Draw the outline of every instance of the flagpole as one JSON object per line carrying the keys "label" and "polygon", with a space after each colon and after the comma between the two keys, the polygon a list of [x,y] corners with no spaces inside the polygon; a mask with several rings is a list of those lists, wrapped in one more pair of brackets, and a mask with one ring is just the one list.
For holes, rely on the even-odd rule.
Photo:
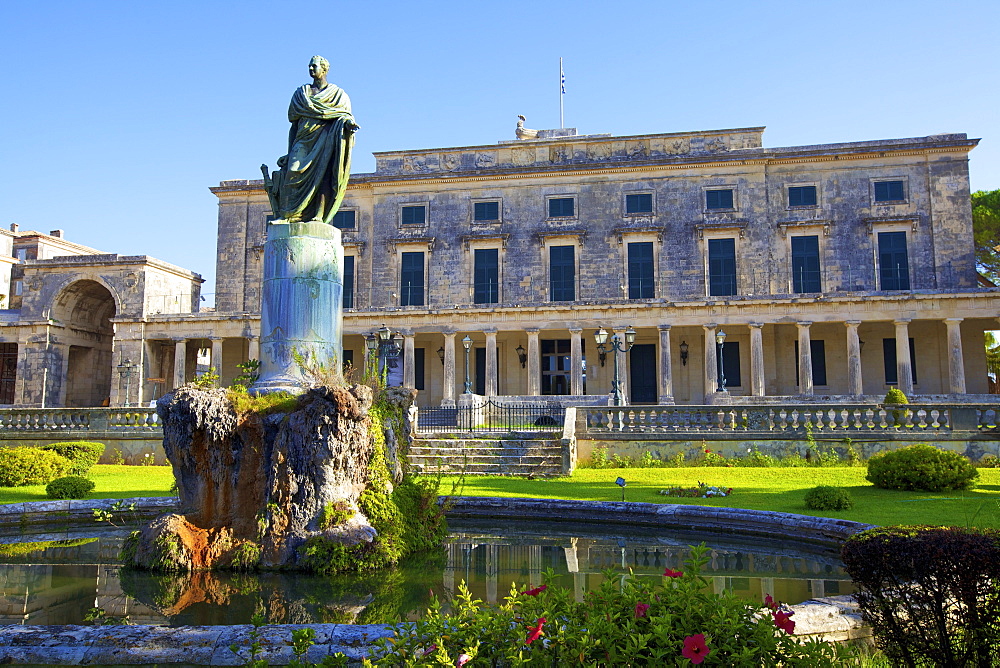
{"label": "flagpole", "polygon": [[559,60],[560,78],[560,92],[559,96],[560,106],[560,129],[564,129],[564,100],[563,100],[565,92],[565,79],[563,71],[563,60],[561,56]]}

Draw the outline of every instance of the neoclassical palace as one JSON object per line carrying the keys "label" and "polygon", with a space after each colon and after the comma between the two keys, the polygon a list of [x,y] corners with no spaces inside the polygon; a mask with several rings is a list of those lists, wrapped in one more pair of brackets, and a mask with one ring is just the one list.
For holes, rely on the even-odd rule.
{"label": "neoclassical palace", "polygon": [[[983,331],[1000,328],[1000,291],[976,280],[967,157],[979,141],[962,134],[779,148],[763,148],[761,127],[726,130],[629,136],[579,135],[571,130],[540,131],[537,138],[488,145],[376,153],[376,172],[353,175],[337,221],[344,239],[344,358],[358,367],[366,362],[365,336],[384,326],[401,336],[397,381],[420,390],[419,405],[450,405],[464,393],[589,405],[607,403],[616,366],[629,404],[755,403],[799,400],[878,400],[893,386],[924,400],[966,400],[988,392]],[[61,234],[3,233],[12,279],[7,302],[13,309],[0,312],[1,403],[29,406],[143,405],[193,377],[200,350],[228,383],[240,372],[236,365],[258,355],[262,245],[271,210],[261,181],[228,180],[211,189],[219,201],[215,311],[200,310],[201,277],[146,256],[108,255],[64,241]],[[613,334],[635,329],[634,343],[628,351],[598,350],[593,333],[602,328]]]}

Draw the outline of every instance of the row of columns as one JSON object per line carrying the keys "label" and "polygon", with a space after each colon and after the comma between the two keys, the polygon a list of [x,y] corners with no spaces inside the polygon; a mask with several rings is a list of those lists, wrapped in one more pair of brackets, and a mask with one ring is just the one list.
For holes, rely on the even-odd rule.
{"label": "row of columns", "polygon": [[[174,339],[174,354],[173,387],[179,387],[187,382],[186,373],[187,352],[188,338]],[[211,344],[211,365],[216,368],[216,372],[221,374],[222,370],[223,348],[223,337],[208,337]],[[259,337],[249,337],[248,342],[248,359],[260,359]],[[205,339],[199,338],[194,340],[199,341]]]}

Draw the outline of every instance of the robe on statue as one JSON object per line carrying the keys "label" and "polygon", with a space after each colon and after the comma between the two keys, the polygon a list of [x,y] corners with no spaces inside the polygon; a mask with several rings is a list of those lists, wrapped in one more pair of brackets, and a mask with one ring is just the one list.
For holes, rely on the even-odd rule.
{"label": "robe on statue", "polygon": [[354,123],[349,97],[343,90],[331,83],[315,94],[307,83],[294,93],[287,114],[291,123],[288,155],[283,158],[279,205],[281,218],[290,221],[310,221],[317,220],[330,224],[343,199],[350,173],[350,158],[353,141],[353,128],[347,130],[346,125]]}

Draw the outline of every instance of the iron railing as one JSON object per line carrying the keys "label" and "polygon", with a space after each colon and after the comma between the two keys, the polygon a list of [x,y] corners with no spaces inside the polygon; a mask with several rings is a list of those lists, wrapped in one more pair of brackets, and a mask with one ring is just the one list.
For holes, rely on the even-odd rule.
{"label": "iron railing", "polygon": [[473,432],[496,433],[519,432],[562,432],[566,408],[542,402],[527,402],[505,403],[492,400],[486,400],[467,405],[452,407],[427,407],[418,409],[415,431],[419,433],[450,432]]}

